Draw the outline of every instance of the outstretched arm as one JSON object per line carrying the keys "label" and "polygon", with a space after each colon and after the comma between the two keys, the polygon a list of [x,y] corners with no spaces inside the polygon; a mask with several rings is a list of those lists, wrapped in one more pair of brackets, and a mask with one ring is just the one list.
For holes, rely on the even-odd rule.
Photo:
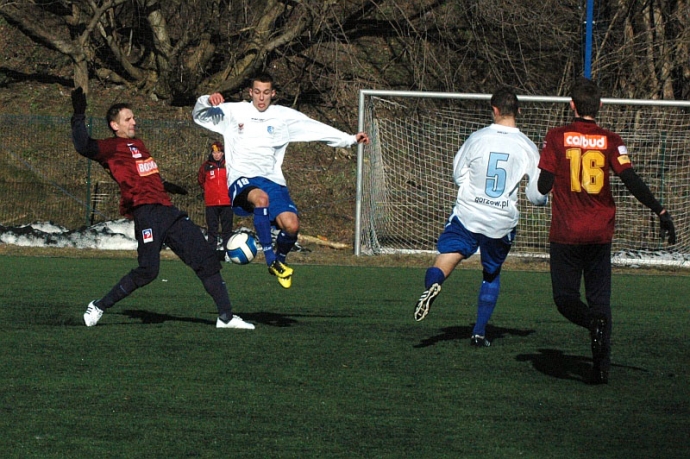
{"label": "outstretched arm", "polygon": [[222,133],[226,121],[224,112],[219,105],[224,103],[224,97],[219,93],[215,93],[213,94],[199,97],[192,112],[193,119],[197,124],[214,132]]}
{"label": "outstretched arm", "polygon": [[675,229],[670,213],[665,209],[654,196],[646,184],[636,173],[632,167],[621,172],[619,176],[626,187],[637,200],[650,209],[660,217],[660,234],[662,239],[665,239],[668,234],[668,244],[675,244],[676,240]]}
{"label": "outstretched arm", "polygon": [[87,107],[87,100],[82,88],[79,87],[72,91],[71,95],[73,107],[73,115],[71,121],[72,140],[76,151],[83,156],[92,159],[98,154],[98,142],[90,138],[85,123],[85,111]]}

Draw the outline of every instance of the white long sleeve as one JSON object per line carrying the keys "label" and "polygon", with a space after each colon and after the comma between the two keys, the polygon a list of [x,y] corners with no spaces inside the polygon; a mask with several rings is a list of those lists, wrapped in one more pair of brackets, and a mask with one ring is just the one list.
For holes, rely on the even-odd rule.
{"label": "white long sleeve", "polygon": [[194,121],[201,126],[223,135],[226,151],[226,161],[228,172],[228,185],[241,177],[264,177],[282,185],[287,185],[282,170],[282,165],[287,147],[290,142],[300,142],[321,141],[332,147],[347,147],[356,143],[356,136],[345,133],[330,126],[310,118],[300,112],[290,108],[272,104],[263,112],[258,111],[251,102],[224,103],[213,108],[208,101],[208,96],[202,96],[197,101],[192,113]]}

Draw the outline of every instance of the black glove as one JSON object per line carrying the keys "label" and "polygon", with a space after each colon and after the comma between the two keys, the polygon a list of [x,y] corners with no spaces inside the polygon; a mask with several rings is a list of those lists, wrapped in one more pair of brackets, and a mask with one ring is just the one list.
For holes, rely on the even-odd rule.
{"label": "black glove", "polygon": [[79,87],[72,91],[71,96],[74,113],[76,115],[85,114],[86,109],[87,105],[86,95],[84,93],[82,88]]}
{"label": "black glove", "polygon": [[187,195],[188,191],[183,187],[179,185],[170,182],[164,181],[163,180],[163,185],[166,192],[173,194]]}
{"label": "black glove", "polygon": [[666,211],[659,215],[660,223],[660,236],[662,240],[666,239],[668,234],[668,243],[672,245],[676,243],[676,236],[675,229],[672,218],[669,213],[670,212]]}

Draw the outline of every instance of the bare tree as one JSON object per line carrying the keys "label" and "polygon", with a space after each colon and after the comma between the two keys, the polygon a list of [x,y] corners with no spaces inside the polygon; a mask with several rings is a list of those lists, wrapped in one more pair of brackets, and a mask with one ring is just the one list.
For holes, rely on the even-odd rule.
{"label": "bare tree", "polygon": [[[249,75],[265,69],[278,74],[283,96],[293,103],[306,102],[330,112],[342,110],[351,114],[355,91],[363,87],[444,91],[489,92],[499,85],[509,85],[525,93],[562,94],[572,78],[581,73],[585,0],[475,0],[456,2],[441,0],[187,0],[56,0],[48,2],[0,0],[0,16],[39,45],[69,57],[72,63],[74,84],[88,88],[90,80],[127,85],[179,105],[189,105],[199,94],[217,91],[235,95]],[[602,0],[596,3],[593,74],[610,92],[627,97],[688,98],[690,77],[688,0]]]}

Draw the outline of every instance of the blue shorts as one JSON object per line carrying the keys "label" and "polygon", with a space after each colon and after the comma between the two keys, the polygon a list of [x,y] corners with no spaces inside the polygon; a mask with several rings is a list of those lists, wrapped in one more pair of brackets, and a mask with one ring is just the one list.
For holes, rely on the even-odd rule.
{"label": "blue shorts", "polygon": [[439,238],[437,244],[437,248],[440,253],[460,253],[466,259],[472,256],[479,248],[482,266],[487,273],[492,274],[499,270],[507,257],[516,234],[516,228],[502,238],[498,239],[490,238],[480,233],[475,233],[468,231],[456,216],[452,216],[449,220]]}
{"label": "blue shorts", "polygon": [[263,177],[253,177],[251,178],[241,177],[230,185],[229,190],[230,197],[233,203],[233,211],[239,216],[247,217],[254,214],[252,211],[235,204],[237,198],[242,192],[256,188],[260,189],[268,195],[269,201],[269,217],[271,221],[274,221],[278,215],[284,212],[291,212],[297,214],[298,210],[291,198],[287,187],[276,183]]}

